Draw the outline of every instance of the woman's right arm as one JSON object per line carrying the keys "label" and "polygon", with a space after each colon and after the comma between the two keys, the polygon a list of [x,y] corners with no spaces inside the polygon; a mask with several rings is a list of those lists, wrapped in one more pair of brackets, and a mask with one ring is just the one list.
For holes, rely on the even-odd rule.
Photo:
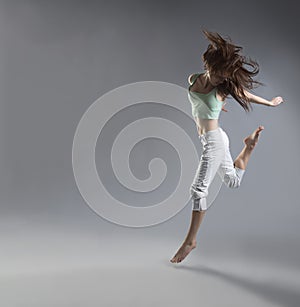
{"label": "woman's right arm", "polygon": [[278,96],[271,99],[271,101],[265,99],[259,96],[257,96],[245,90],[244,89],[245,96],[249,98],[250,102],[264,105],[269,106],[276,106],[283,102],[283,101],[282,97]]}

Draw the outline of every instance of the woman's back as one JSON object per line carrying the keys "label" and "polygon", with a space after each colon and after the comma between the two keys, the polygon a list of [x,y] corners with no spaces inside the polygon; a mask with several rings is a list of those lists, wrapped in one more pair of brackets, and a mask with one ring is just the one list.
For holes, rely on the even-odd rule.
{"label": "woman's back", "polygon": [[[189,98],[192,103],[196,103],[204,98],[209,96],[213,97],[215,95],[213,103],[217,104],[220,103],[221,105],[224,100],[218,93],[215,88],[210,84],[205,84],[203,80],[203,74],[192,74],[188,79],[190,85],[189,88]],[[211,117],[218,117],[217,114],[220,110],[216,109],[215,112],[211,112],[211,111],[205,114],[205,116],[197,116],[197,110],[193,107],[193,115],[198,127],[198,131],[200,135],[205,133],[208,131],[217,129],[219,126],[218,122],[218,118],[208,118]]]}

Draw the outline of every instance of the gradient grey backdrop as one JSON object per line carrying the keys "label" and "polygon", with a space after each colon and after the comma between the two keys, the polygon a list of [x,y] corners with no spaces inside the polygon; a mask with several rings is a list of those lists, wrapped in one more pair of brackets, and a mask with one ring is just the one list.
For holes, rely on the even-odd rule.
{"label": "gradient grey backdrop", "polygon": [[[187,302],[191,305],[223,306],[300,306],[299,218],[300,211],[299,190],[300,123],[299,88],[299,11],[295,1],[274,2],[270,1],[76,1],[8,1],[0,0],[0,130],[1,254],[0,258],[1,284],[1,306],[143,306],[177,306]],[[75,184],[72,167],[72,143],[76,127],[83,113],[97,98],[111,90],[129,83],[149,80],[164,81],[187,87],[187,75],[202,70],[201,55],[207,46],[201,27],[230,36],[235,43],[244,47],[244,54],[258,61],[261,70],[257,79],[267,85],[258,88],[253,92],[268,99],[281,94],[286,103],[274,108],[253,104],[254,111],[248,114],[231,98],[226,106],[229,112],[221,114],[220,124],[229,135],[233,159],[243,147],[242,139],[262,124],[265,128],[251,158],[241,186],[238,190],[230,190],[223,186],[215,202],[205,216],[198,235],[198,245],[177,271],[168,262],[183,240],[189,225],[191,210],[191,201],[178,215],[163,223],[149,228],[127,228],[108,222],[90,209],[81,196]],[[134,172],[141,180],[151,158],[162,156],[168,166],[169,191],[176,187],[175,179],[180,171],[173,152],[167,143],[152,140],[140,144],[134,153],[138,162],[146,151],[144,169],[139,164],[131,163]],[[103,179],[118,198],[134,204],[134,192],[123,195],[108,173]],[[197,132],[192,121],[174,114],[188,134],[197,142]],[[143,201],[149,205],[156,199],[167,196],[167,192],[161,191],[161,195],[153,195]],[[129,122],[135,120],[134,113],[125,110],[123,116]],[[172,113],[162,108],[166,118],[172,119]],[[97,145],[96,160],[101,163],[100,149]],[[111,125],[117,129],[122,125],[116,120]]]}

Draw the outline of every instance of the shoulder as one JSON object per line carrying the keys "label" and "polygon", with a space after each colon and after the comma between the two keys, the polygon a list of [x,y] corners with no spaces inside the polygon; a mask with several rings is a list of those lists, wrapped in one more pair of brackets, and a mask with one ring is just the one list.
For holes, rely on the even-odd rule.
{"label": "shoulder", "polygon": [[194,73],[194,74],[189,75],[188,79],[188,83],[191,85],[199,75],[198,73]]}

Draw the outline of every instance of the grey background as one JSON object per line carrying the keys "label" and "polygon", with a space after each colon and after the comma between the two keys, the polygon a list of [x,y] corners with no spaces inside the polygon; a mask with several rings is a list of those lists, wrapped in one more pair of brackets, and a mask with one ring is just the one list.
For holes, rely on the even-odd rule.
{"label": "grey background", "polygon": [[[120,301],[130,304],[180,306],[188,294],[190,304],[206,303],[216,307],[221,300],[226,305],[299,306],[299,217],[300,209],[298,196],[300,172],[298,158],[300,153],[298,85],[299,57],[298,11],[296,2],[242,1],[177,1],[12,1],[2,1],[0,5],[0,119],[1,265],[2,278],[1,299],[4,306],[54,306],[119,305]],[[198,246],[181,266],[184,270],[174,272],[168,262],[183,240],[190,221],[191,202],[175,217],[159,225],[138,229],[119,226],[102,218],[90,209],[81,196],[75,184],[72,167],[72,143],[76,127],[85,110],[102,95],[115,88],[129,83],[148,80],[164,81],[187,87],[188,74],[202,71],[201,55],[207,46],[201,27],[230,36],[235,43],[244,47],[243,53],[258,61],[261,70],[257,79],[267,86],[256,88],[253,92],[268,99],[281,94],[286,103],[274,108],[253,104],[253,112],[247,114],[232,98],[226,106],[229,112],[221,114],[220,125],[229,135],[232,155],[234,159],[243,147],[242,140],[261,123],[265,128],[251,158],[241,187],[234,191],[223,186],[214,204],[208,211],[200,228]],[[172,191],[179,173],[179,165],[167,143],[149,139],[134,150],[138,163],[131,163],[134,172],[139,176],[146,176],[141,166],[141,156],[146,150],[145,163],[159,155],[177,167],[168,170],[168,191]],[[197,141],[197,132],[193,123],[186,118],[178,116],[183,128]],[[165,190],[146,198],[145,204],[168,195]],[[107,181],[117,198],[123,198],[115,183]],[[135,120],[134,112],[123,111],[128,122]],[[126,202],[134,201],[134,193],[127,193]],[[96,150],[96,160],[101,162],[101,156]],[[116,121],[112,126],[120,127],[120,122]],[[113,295],[117,288],[120,296]]]}

